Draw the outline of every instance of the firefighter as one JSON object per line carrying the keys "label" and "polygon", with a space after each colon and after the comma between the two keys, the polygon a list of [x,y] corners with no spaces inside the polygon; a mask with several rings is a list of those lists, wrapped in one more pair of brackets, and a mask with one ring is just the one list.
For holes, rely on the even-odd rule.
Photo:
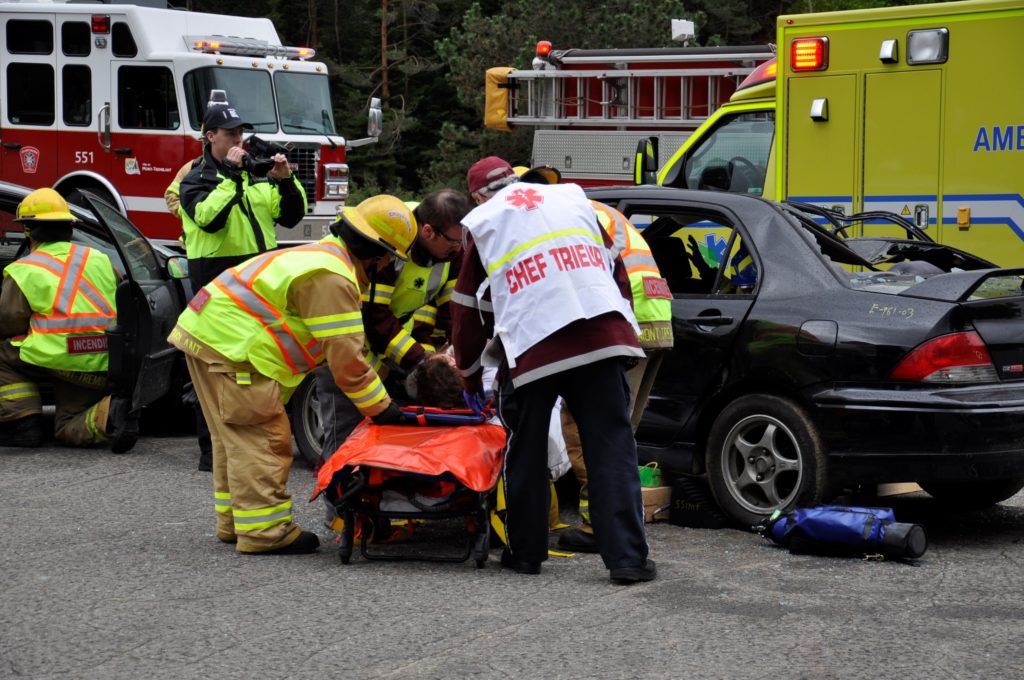
{"label": "firefighter", "polygon": [[[449,303],[459,269],[462,247],[461,220],[472,208],[465,196],[451,189],[442,189],[426,196],[413,210],[419,230],[408,260],[396,260],[376,271],[373,284],[363,297],[363,313],[370,363],[378,373],[387,378],[390,365],[398,366],[403,374],[410,372],[435,350],[435,335],[439,333],[445,342],[451,338]],[[324,434],[323,459],[329,458],[362,419],[360,412],[339,391],[328,369],[321,368],[316,371],[317,390]],[[392,382],[392,392],[398,389]]]}
{"label": "firefighter", "polygon": [[[467,404],[478,410],[483,408],[482,365],[499,363],[498,412],[509,434],[504,469],[508,548],[502,553],[502,565],[522,574],[537,574],[548,554],[547,539],[549,502],[546,444],[552,408],[560,395],[577,416],[589,474],[592,518],[600,553],[614,583],[649,581],[657,577],[654,562],[648,558],[635,441],[631,435],[626,366],[644,356],[636,339],[639,330],[630,307],[629,283],[621,258],[610,258],[611,239],[599,227],[592,208],[578,185],[516,185],[513,178],[462,221],[469,232],[464,260],[452,299],[453,342],[457,363],[464,377]],[[483,172],[486,185],[503,180],[500,172]],[[470,191],[488,187],[475,182],[470,170]]]}
{"label": "firefighter", "polygon": [[283,404],[307,374],[325,360],[342,392],[366,415],[383,424],[402,421],[401,412],[363,355],[363,327],[360,309],[360,291],[368,287],[371,274],[393,256],[406,259],[416,237],[417,227],[412,213],[394,196],[378,196],[342,210],[329,235],[318,242],[263,254],[227,270],[198,292],[181,315],[168,340],[186,354],[187,365],[213,437],[213,472],[217,538],[228,543],[235,542],[238,553],[301,554],[315,551],[320,543],[315,533],[302,531],[293,519],[291,496],[285,488],[292,459],[292,436]]}
{"label": "firefighter", "polygon": [[[242,147],[242,130],[253,130],[230,105],[214,102],[205,111],[202,130],[205,141],[202,157],[194,161],[177,188],[180,200],[177,213],[181,216],[192,291],[197,291],[226,269],[276,246],[275,221],[285,227],[292,227],[302,219],[307,207],[305,193],[283,154],[273,156],[274,164],[265,178],[254,177],[242,167],[247,153]],[[199,413],[196,418],[200,452],[198,470],[211,471],[212,449],[208,443],[209,429]],[[170,207],[175,186],[173,181],[164,197]]]}
{"label": "firefighter", "polygon": [[70,243],[75,219],[64,199],[53,189],[43,188],[32,192],[18,205],[16,221],[22,225],[30,246],[30,253],[4,268],[0,310],[0,373],[0,445],[34,447],[42,445],[41,403],[37,380],[53,381],[55,404],[55,439],[72,447],[108,443],[115,454],[131,450],[138,437],[137,420],[129,414],[130,403],[122,397],[111,397],[107,377],[108,359],[105,329],[116,321],[115,293],[119,278],[106,255],[90,247]]}

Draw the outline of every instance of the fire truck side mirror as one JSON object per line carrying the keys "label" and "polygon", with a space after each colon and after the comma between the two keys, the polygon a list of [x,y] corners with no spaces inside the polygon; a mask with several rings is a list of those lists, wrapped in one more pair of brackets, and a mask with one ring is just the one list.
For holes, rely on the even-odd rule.
{"label": "fire truck side mirror", "polygon": [[639,140],[637,146],[634,165],[634,181],[636,185],[657,184],[658,156],[658,137],[647,137]]}
{"label": "fire truck side mirror", "polygon": [[382,131],[383,120],[381,106],[381,100],[378,98],[371,98],[367,124],[367,136],[374,138],[378,138]]}

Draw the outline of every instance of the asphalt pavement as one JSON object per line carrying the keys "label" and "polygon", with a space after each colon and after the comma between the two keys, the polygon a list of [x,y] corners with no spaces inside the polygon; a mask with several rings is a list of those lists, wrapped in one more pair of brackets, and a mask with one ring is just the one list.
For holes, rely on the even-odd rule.
{"label": "asphalt pavement", "polygon": [[370,562],[355,556],[347,567],[339,562],[319,503],[305,503],[314,485],[313,472],[297,463],[290,480],[300,524],[319,533],[324,545],[310,556],[244,556],[214,538],[211,475],[196,471],[196,446],[189,438],[146,438],[129,454],[118,457],[102,450],[0,449],[0,677],[23,678],[715,678],[1024,678],[1024,493],[984,513],[947,513],[922,493],[892,500],[899,520],[925,522],[932,544],[918,565],[792,555],[747,532],[684,529],[662,523],[649,526],[649,539],[660,574],[656,582],[626,587],[611,585],[597,555],[550,559],[539,576],[523,576],[499,569],[496,550],[483,570],[466,563]]}

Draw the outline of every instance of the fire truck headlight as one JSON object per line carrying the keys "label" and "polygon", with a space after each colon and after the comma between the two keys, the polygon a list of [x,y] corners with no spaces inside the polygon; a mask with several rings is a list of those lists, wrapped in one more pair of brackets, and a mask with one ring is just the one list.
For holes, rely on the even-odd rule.
{"label": "fire truck headlight", "polygon": [[349,182],[349,169],[347,164],[341,164],[333,163],[323,165],[323,175],[324,179],[323,192],[323,198],[331,200],[343,200],[348,196]]}
{"label": "fire truck headlight", "polygon": [[948,30],[943,27],[938,29],[917,30],[908,32],[908,53],[907,64],[933,64],[946,62],[948,57]]}

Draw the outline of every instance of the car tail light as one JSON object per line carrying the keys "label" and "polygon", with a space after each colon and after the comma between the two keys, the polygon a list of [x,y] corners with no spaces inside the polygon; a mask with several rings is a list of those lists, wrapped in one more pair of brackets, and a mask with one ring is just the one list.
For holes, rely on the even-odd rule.
{"label": "car tail light", "polygon": [[816,37],[814,38],[803,38],[794,40],[791,44],[791,67],[793,71],[818,71],[827,69],[828,57],[828,39],[824,37]]}
{"label": "car tail light", "polygon": [[920,345],[903,358],[890,375],[892,380],[939,383],[964,383],[997,382],[998,378],[995,367],[984,343],[975,330],[944,335],[934,338]]}

